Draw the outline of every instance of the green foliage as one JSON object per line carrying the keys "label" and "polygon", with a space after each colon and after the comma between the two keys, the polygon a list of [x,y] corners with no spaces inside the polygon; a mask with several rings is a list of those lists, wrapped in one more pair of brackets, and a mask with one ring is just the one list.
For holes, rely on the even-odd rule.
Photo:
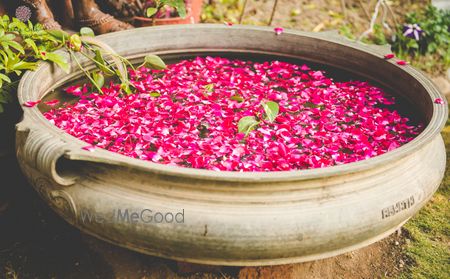
{"label": "green foliage", "polygon": [[278,116],[279,111],[279,107],[278,103],[272,101],[268,101],[270,102],[262,103],[262,105],[266,115],[266,119],[270,122],[274,122],[275,118]]}
{"label": "green foliage", "polygon": [[[40,61],[48,61],[57,65],[66,72],[70,72],[70,66],[65,56],[53,51],[61,48],[65,49],[97,90],[102,94],[102,88],[105,83],[105,77],[118,77],[121,82],[121,87],[124,93],[129,94],[133,93],[134,87],[128,80],[127,65],[134,69],[129,61],[118,55],[107,45],[95,39],[92,29],[85,27],[81,28],[80,33],[70,35],[66,32],[61,30],[44,30],[40,24],[33,25],[31,22],[25,23],[15,18],[10,18],[6,15],[0,18],[0,114],[3,110],[3,105],[12,102],[14,94],[21,76],[25,71],[35,69]],[[158,56],[148,55],[143,65],[156,69],[164,69],[166,65]],[[83,67],[79,60],[80,54],[93,62],[97,67],[96,71],[90,72]],[[178,2],[165,0],[162,2],[177,6],[179,13],[183,13],[184,9]]]}
{"label": "green foliage", "polygon": [[165,7],[169,7],[173,8],[177,10],[178,14],[181,18],[185,18],[186,16],[186,12],[185,1],[183,0],[156,0],[155,3],[155,7],[150,7],[146,9],[145,15],[150,18],[154,20],[159,12],[160,11]]}
{"label": "green foliage", "polygon": [[159,57],[155,55],[147,55],[144,60],[143,66],[145,66],[152,69],[158,70],[162,70],[166,68],[166,65],[163,60]]}
{"label": "green foliage", "polygon": [[260,122],[253,116],[245,116],[240,119],[238,123],[238,132],[241,133],[245,133],[245,135],[248,135]]}
{"label": "green foliage", "polygon": [[204,89],[208,92],[213,92],[214,90],[214,84],[208,84],[204,86]]}
{"label": "green foliage", "polygon": [[82,27],[80,30],[80,35],[83,36],[88,36],[93,37],[95,36],[94,32],[91,28],[87,27]]}
{"label": "green foliage", "polygon": [[242,8],[238,0],[216,0],[214,1],[210,1],[210,3],[204,5],[201,18],[203,22],[211,23],[224,22],[224,21],[229,22],[237,23]]}
{"label": "green foliage", "polygon": [[150,18],[155,15],[158,11],[158,9],[153,7],[149,7],[151,8],[147,8],[146,12],[146,16]]}
{"label": "green foliage", "polygon": [[384,33],[382,26],[378,24],[375,24],[373,29],[373,33],[371,35],[369,39],[364,37],[363,42],[368,43],[372,43],[378,45],[384,45],[388,44],[388,42]]}
{"label": "green foliage", "polygon": [[245,133],[246,136],[260,124],[262,122],[261,121],[257,119],[264,119],[269,122],[271,123],[275,120],[279,113],[279,107],[278,103],[271,101],[267,101],[269,102],[262,102],[261,105],[264,111],[265,116],[259,116],[258,118],[254,116],[245,116],[240,119],[238,123],[238,132],[241,133]]}
{"label": "green foliage", "polygon": [[352,27],[347,24],[343,24],[345,25],[340,26],[339,31],[340,34],[352,40],[356,39],[351,28]]}
{"label": "green foliage", "polygon": [[236,94],[232,96],[231,95],[230,99],[235,101],[239,103],[243,102],[244,100],[244,99],[241,95],[237,94]]}
{"label": "green foliage", "polygon": [[168,6],[176,9],[180,17],[184,18],[186,17],[186,13],[185,4],[184,0],[160,0],[161,4],[164,6]]}
{"label": "green foliage", "polygon": [[25,23],[15,18],[11,18],[5,15],[0,18],[0,112],[3,112],[3,105],[10,103],[14,100],[13,95],[16,90],[19,80],[24,71],[33,70],[37,67],[37,63],[42,60],[47,60],[53,62],[67,70],[67,62],[63,56],[52,52],[62,46],[64,40],[56,38],[43,29],[40,24],[33,25],[31,22]]}
{"label": "green foliage", "polygon": [[405,22],[407,24],[418,24],[424,32],[418,41],[413,38],[407,37],[403,35],[403,26],[398,26],[397,31],[391,43],[395,52],[401,58],[408,56],[414,57],[422,55],[432,55],[447,68],[450,66],[450,32],[449,28],[450,24],[450,11],[440,10],[431,5],[429,5],[422,11],[418,13],[411,13],[406,15]]}

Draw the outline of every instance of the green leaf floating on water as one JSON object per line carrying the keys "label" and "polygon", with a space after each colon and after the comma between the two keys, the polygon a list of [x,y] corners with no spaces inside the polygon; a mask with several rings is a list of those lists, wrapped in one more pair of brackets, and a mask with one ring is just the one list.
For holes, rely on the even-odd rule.
{"label": "green leaf floating on water", "polygon": [[247,136],[259,123],[254,116],[245,116],[240,119],[238,123],[238,129],[239,133],[245,133]]}
{"label": "green leaf floating on water", "polygon": [[243,97],[239,95],[236,94],[236,95],[231,96],[230,99],[236,101],[240,103],[244,101]]}
{"label": "green leaf floating on water", "polygon": [[269,102],[263,103],[262,104],[263,107],[267,118],[270,122],[273,122],[278,115],[279,111],[279,106],[276,102],[270,101]]}
{"label": "green leaf floating on water", "polygon": [[204,89],[208,91],[209,92],[213,92],[214,90],[214,84],[208,84],[204,86]]}
{"label": "green leaf floating on water", "polygon": [[159,56],[150,54],[145,57],[143,65],[149,68],[157,70],[162,70],[166,68],[166,64],[164,62]]}

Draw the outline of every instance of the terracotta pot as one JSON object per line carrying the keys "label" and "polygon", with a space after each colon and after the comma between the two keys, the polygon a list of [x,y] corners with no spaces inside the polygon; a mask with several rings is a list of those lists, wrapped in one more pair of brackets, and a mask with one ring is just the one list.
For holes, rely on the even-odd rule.
{"label": "terracotta pot", "polygon": [[[433,99],[442,97],[430,80],[411,66],[399,66],[382,58],[389,51],[379,47],[360,44],[337,37],[335,33],[310,33],[288,30],[278,36],[269,28],[245,26],[201,25],[177,26],[142,28],[99,36],[119,53],[137,63],[148,53],[156,53],[169,60],[202,55],[224,55],[260,59],[271,57],[295,62],[299,59],[334,67],[379,83],[407,102],[411,111],[426,124],[424,131],[412,141],[388,153],[363,161],[320,169],[280,172],[218,172],[161,165],[128,157],[100,149],[90,152],[81,149],[86,144],[60,130],[45,119],[38,107],[25,109],[23,121],[17,126],[17,155],[22,169],[35,189],[63,218],[83,231],[115,244],[148,254],[189,262],[217,265],[272,265],[314,260],[332,256],[365,246],[387,236],[403,224],[426,203],[437,189],[444,175],[446,154],[440,132],[447,119],[447,105],[434,104]],[[78,69],[68,74],[43,62],[36,71],[26,73],[19,86],[18,99],[23,102],[42,98],[54,89],[74,81],[83,75]],[[146,223],[157,212],[179,216],[178,222]],[[123,216],[128,209],[128,221],[116,217],[119,209]],[[83,60],[88,69],[94,67],[89,61]],[[86,214],[98,219],[89,221]]]}
{"label": "terracotta pot", "polygon": [[[155,19],[155,25],[164,25],[185,24],[189,24],[198,23],[200,20],[201,12],[202,8],[203,0],[186,0],[186,12],[187,14],[185,18],[178,17]],[[145,17],[137,17],[139,16],[133,18],[134,25],[137,27],[152,26],[153,24],[152,19]]]}

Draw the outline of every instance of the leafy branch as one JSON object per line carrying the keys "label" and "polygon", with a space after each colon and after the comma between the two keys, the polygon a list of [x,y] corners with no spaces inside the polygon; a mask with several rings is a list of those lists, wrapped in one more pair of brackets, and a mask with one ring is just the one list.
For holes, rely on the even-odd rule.
{"label": "leafy branch", "polygon": [[24,71],[36,69],[38,61],[48,61],[53,62],[62,67],[67,64],[63,56],[51,52],[62,47],[62,42],[56,39],[39,24],[34,25],[30,22],[25,23],[15,18],[11,18],[5,15],[0,18],[0,112],[3,112],[3,106],[14,101],[13,95],[17,88],[20,78]]}
{"label": "leafy branch", "polygon": [[[64,49],[68,52],[70,57],[82,71],[99,93],[103,93],[102,88],[105,82],[105,77],[116,77],[120,80],[123,93],[130,94],[134,92],[134,88],[129,80],[127,68],[136,69],[129,61],[116,53],[110,46],[96,39],[93,30],[84,26],[79,33],[70,35],[66,32],[61,30],[44,30],[40,24],[34,25],[30,22],[25,23],[15,18],[9,18],[7,15],[0,17],[0,114],[3,110],[3,105],[14,101],[13,95],[16,90],[20,78],[25,71],[36,69],[40,61],[46,61],[54,63],[67,73],[70,71],[70,65],[65,56],[54,52],[59,49]],[[141,66],[160,70],[166,67],[163,61],[156,55],[148,55]],[[87,70],[78,59],[83,56],[95,64],[97,70],[91,71]]]}

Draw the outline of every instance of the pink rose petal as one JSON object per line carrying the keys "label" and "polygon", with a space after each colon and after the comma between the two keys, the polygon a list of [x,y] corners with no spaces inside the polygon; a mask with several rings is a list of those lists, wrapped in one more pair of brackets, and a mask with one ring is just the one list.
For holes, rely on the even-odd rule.
{"label": "pink rose petal", "polygon": [[439,104],[444,104],[444,100],[440,98],[436,98],[434,101],[434,103]]}
{"label": "pink rose petal", "polygon": [[395,57],[395,54],[391,53],[389,54],[384,55],[384,57],[386,60],[391,59]]}
{"label": "pink rose petal", "polygon": [[278,35],[282,34],[284,32],[284,28],[280,27],[275,27],[274,30],[275,34]]}
{"label": "pink rose petal", "polygon": [[[78,85],[66,88],[67,93],[78,96],[76,102],[53,108],[43,114],[51,123],[87,144],[82,150],[92,151],[96,148],[101,148],[134,158],[175,166],[207,169],[217,171],[281,171],[327,167],[364,160],[390,151],[410,141],[423,130],[423,124],[412,125],[409,119],[399,114],[394,107],[396,100],[381,89],[365,81],[339,81],[333,79],[321,69],[279,61],[260,62],[236,60],[219,57],[198,57],[193,59],[180,61],[158,71],[141,67],[130,71],[130,82],[138,89],[136,94],[122,96],[119,84],[113,82],[103,88],[104,94],[89,93],[89,85]],[[238,121],[245,116],[254,116],[258,122],[248,134],[238,131]],[[273,122],[269,121],[261,104],[270,101],[279,104],[279,113]]]}
{"label": "pink rose petal", "polygon": [[91,145],[86,146],[82,147],[82,149],[87,151],[92,152],[95,150],[95,146]]}
{"label": "pink rose petal", "polygon": [[396,64],[403,66],[408,64],[409,63],[403,60],[399,60],[395,62],[398,63]]}
{"label": "pink rose petal", "polygon": [[58,103],[59,105],[59,100],[55,99],[56,100],[53,100],[45,102],[43,103],[45,104],[52,107],[57,105]]}
{"label": "pink rose petal", "polygon": [[41,102],[41,100],[37,100],[39,101],[28,101],[24,103],[23,102],[23,106],[31,108],[35,106]]}

